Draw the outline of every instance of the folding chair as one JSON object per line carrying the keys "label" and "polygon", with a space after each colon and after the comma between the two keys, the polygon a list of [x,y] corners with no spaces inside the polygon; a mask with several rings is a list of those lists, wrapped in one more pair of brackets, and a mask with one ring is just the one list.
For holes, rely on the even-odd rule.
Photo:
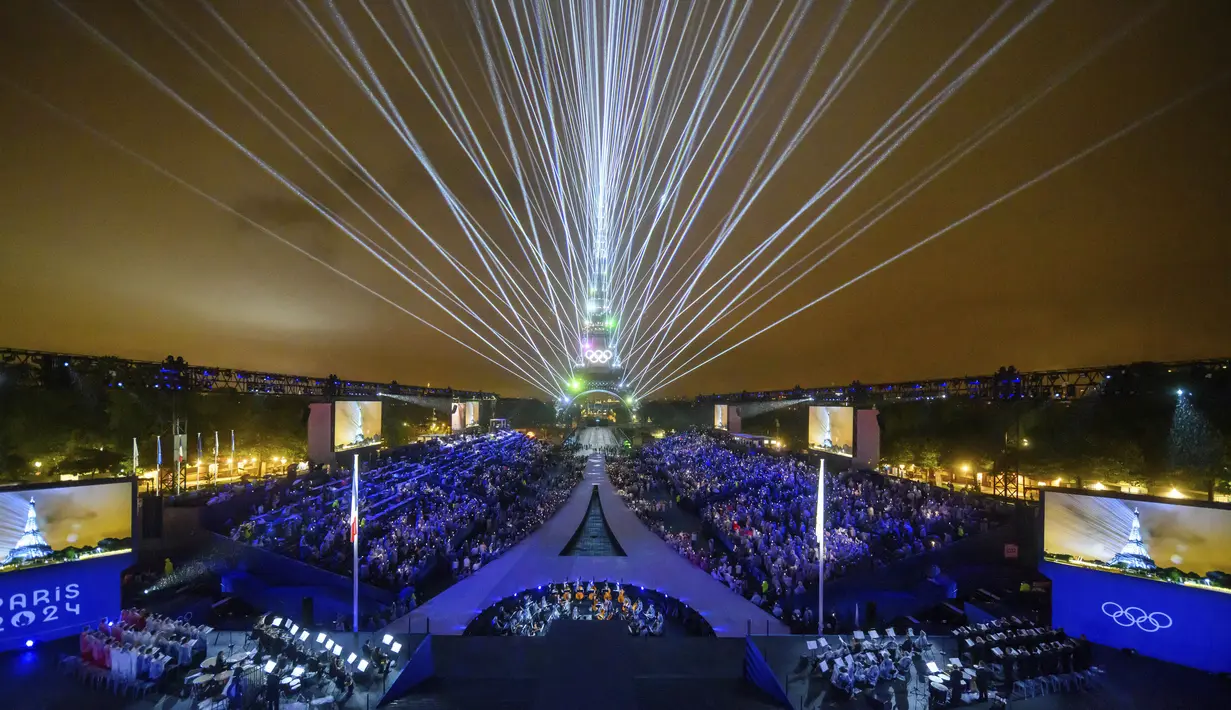
{"label": "folding chair", "polygon": [[[1023,698],[1033,697],[1033,687],[1029,681],[1022,680],[1018,680],[1014,682],[1010,697],[1016,696]],[[1018,694],[1019,689],[1021,691],[1020,696]]]}

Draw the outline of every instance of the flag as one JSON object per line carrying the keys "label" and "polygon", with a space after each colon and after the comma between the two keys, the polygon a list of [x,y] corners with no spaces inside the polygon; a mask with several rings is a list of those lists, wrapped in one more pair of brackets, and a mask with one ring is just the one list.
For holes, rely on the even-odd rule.
{"label": "flag", "polygon": [[136,437],[133,438],[132,457],[132,465],[134,476],[137,472],[139,467],[139,451]]}
{"label": "flag", "polygon": [[157,465],[161,469],[162,461],[161,436],[160,435],[156,437],[157,439]]}

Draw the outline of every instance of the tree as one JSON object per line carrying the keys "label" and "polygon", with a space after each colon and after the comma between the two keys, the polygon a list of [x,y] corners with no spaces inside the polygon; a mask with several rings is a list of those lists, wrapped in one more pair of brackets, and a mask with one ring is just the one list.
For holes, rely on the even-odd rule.
{"label": "tree", "polygon": [[915,455],[913,445],[910,440],[902,438],[894,438],[888,442],[882,455],[882,463],[900,467],[906,467],[915,463]]}
{"label": "tree", "polygon": [[918,465],[928,472],[930,478],[934,473],[939,464],[941,455],[939,443],[934,439],[930,438],[926,438],[919,444],[917,460]]}

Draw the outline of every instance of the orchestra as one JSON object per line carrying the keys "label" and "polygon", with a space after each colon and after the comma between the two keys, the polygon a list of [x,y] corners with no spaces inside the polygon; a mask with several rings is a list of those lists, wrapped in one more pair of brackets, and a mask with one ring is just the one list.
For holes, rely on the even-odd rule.
{"label": "orchestra", "polygon": [[665,619],[663,615],[652,603],[643,603],[641,598],[617,584],[576,581],[549,585],[544,595],[527,594],[512,603],[501,604],[491,622],[492,629],[499,635],[545,636],[553,621],[559,619],[606,621],[618,620],[626,622],[630,635],[662,635]]}

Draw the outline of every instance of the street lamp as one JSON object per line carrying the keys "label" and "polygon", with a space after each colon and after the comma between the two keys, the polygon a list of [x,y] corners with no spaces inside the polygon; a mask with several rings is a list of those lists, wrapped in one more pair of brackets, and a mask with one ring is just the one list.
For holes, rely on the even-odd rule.
{"label": "street lamp", "polygon": [[964,463],[960,465],[960,470],[964,473],[969,473],[970,471],[970,466],[968,463]]}
{"label": "street lamp", "polygon": [[41,475],[41,471],[42,463],[41,461],[36,461],[34,462],[34,466],[36,469],[36,475]]}

